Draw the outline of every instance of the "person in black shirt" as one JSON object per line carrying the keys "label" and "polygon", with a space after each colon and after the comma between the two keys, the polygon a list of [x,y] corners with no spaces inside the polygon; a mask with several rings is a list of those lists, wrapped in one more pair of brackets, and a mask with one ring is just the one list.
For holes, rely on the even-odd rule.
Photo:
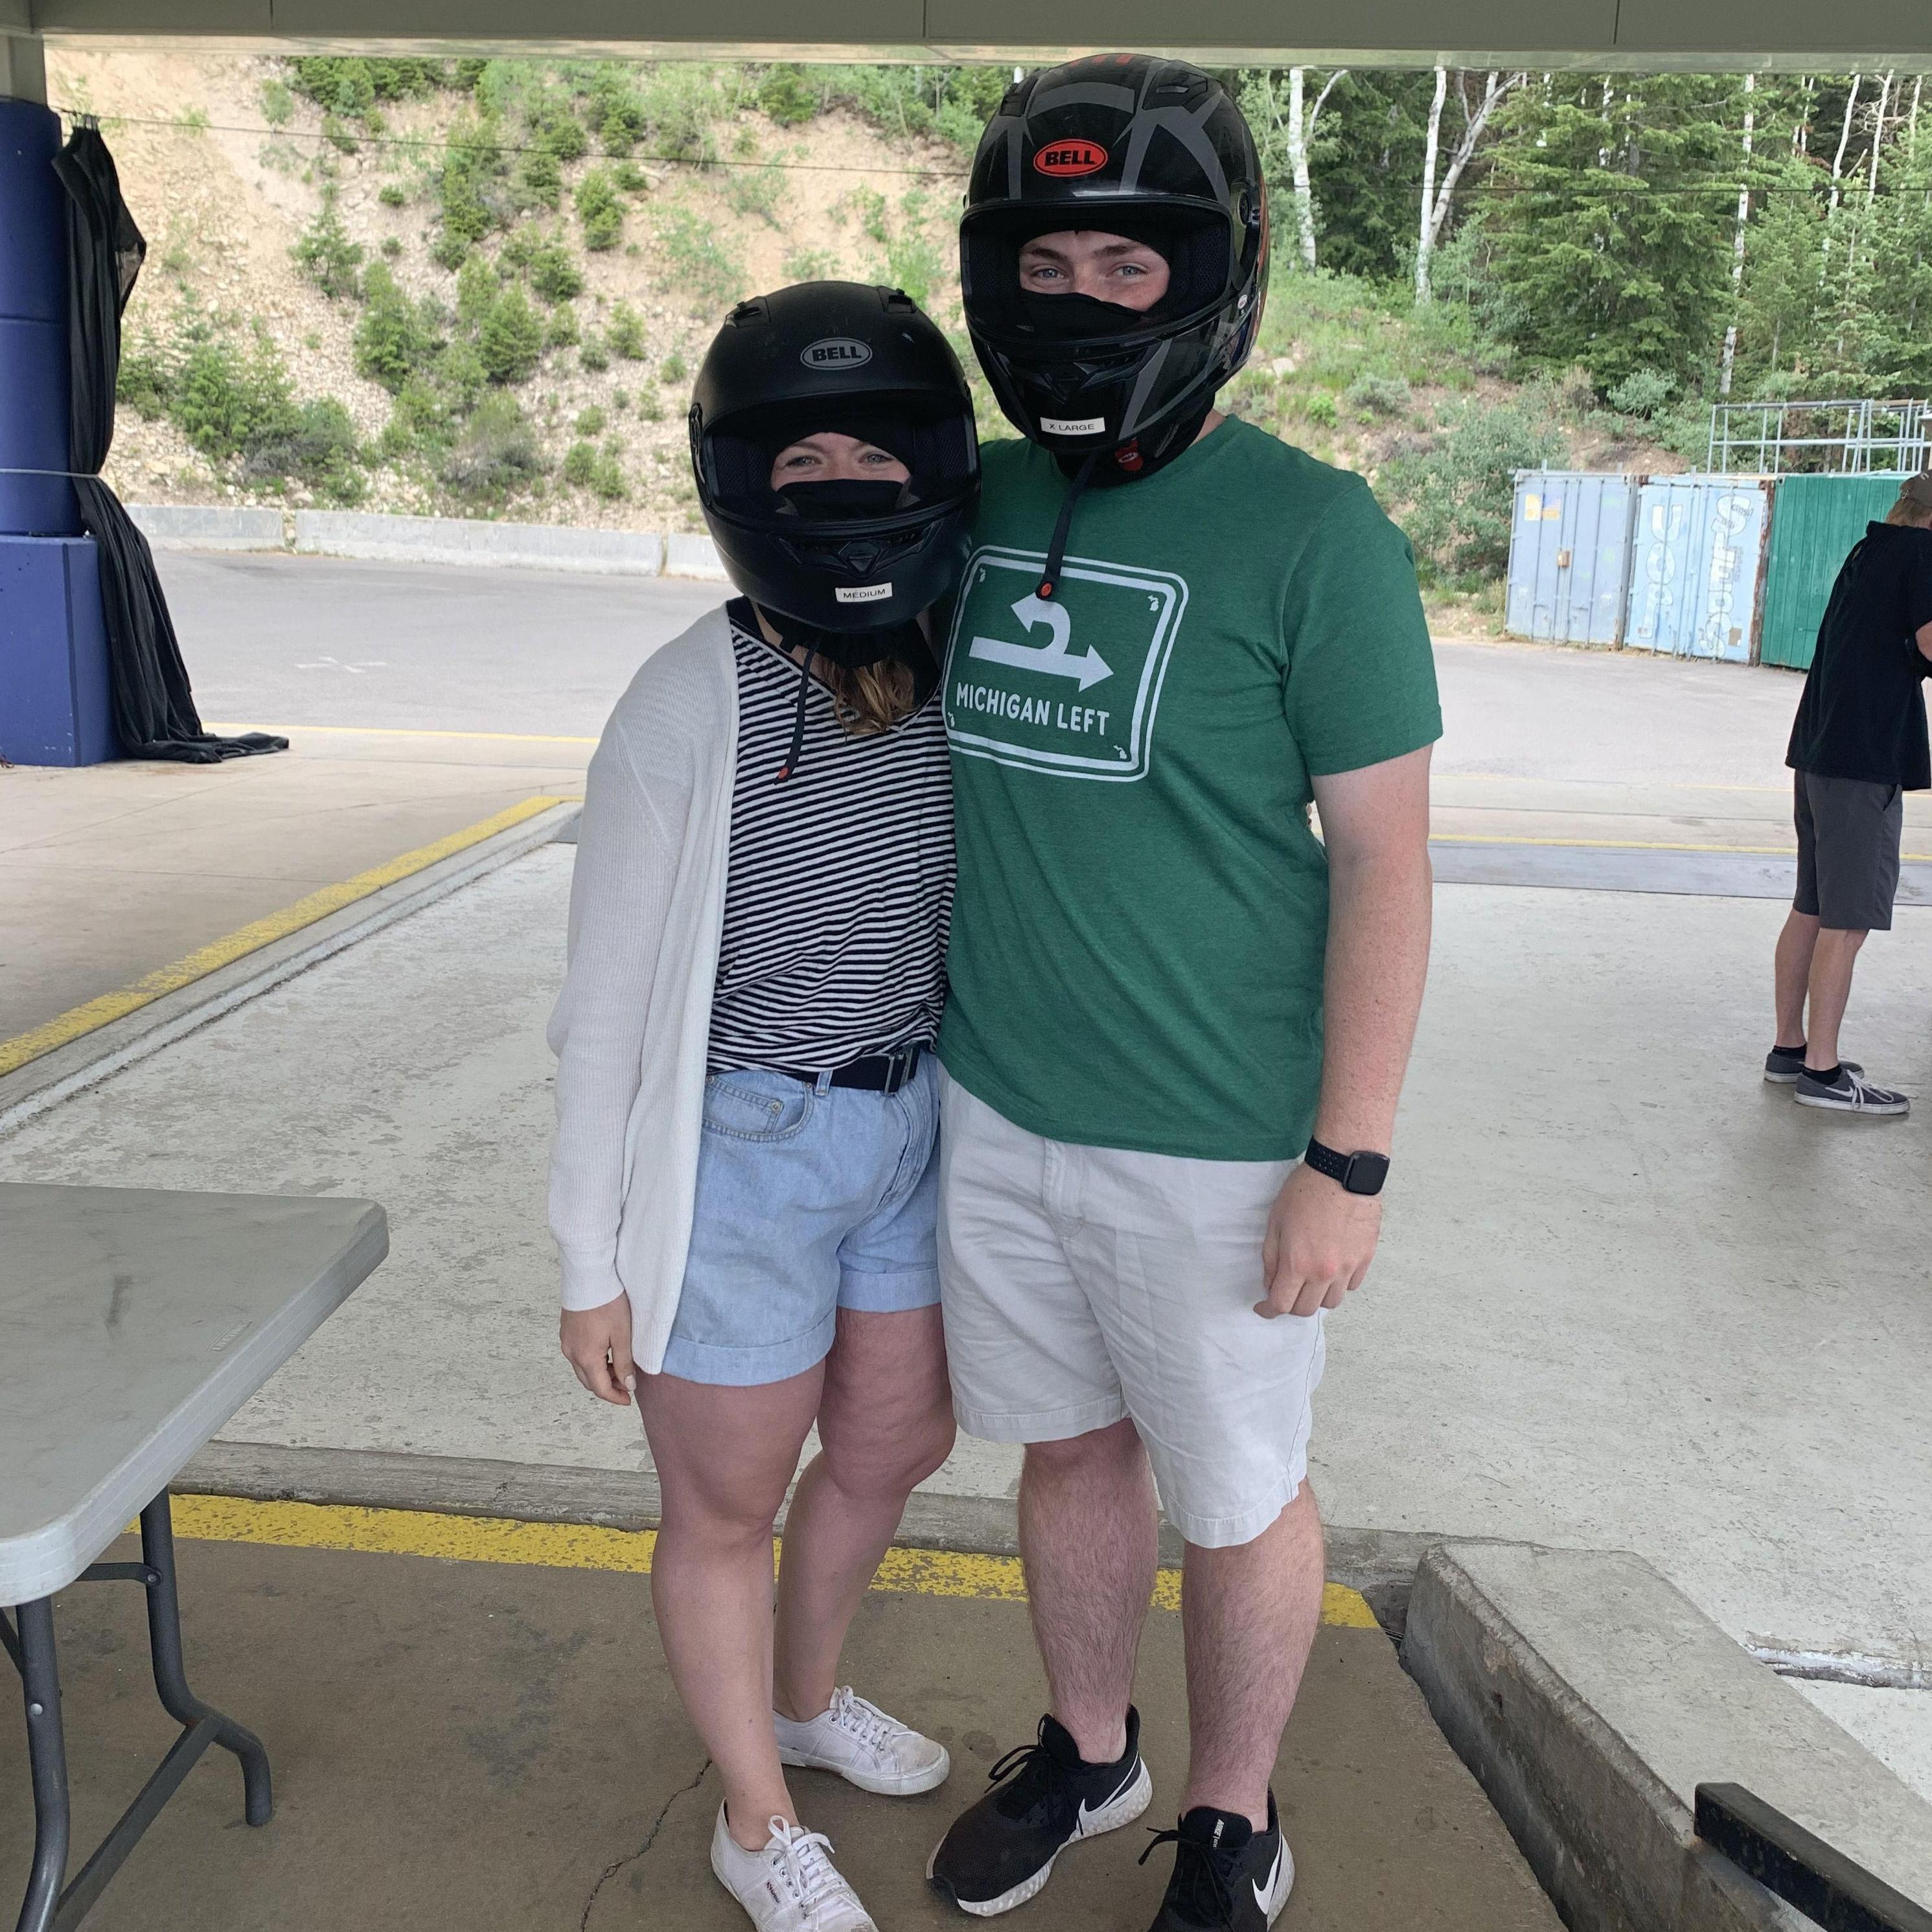
{"label": "person in black shirt", "polygon": [[1838,1040],[1856,956],[1870,930],[1889,930],[1899,869],[1903,791],[1932,788],[1922,678],[1932,674],[1932,472],[1909,478],[1884,523],[1872,523],[1844,562],[1831,595],[1794,722],[1786,763],[1793,770],[1798,860],[1796,895],[1775,952],[1776,1042],[1765,1064],[1766,1080],[1792,1085],[1801,1106],[1899,1117],[1910,1111],[1906,1096],[1868,1081],[1858,1064],[1840,1061]]}

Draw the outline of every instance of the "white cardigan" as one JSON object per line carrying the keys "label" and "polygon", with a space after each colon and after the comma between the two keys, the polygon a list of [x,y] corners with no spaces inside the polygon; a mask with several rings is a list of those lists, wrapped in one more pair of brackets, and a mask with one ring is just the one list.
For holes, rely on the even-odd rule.
{"label": "white cardigan", "polygon": [[729,623],[721,606],[647,659],[615,708],[590,766],[570,901],[567,979],[547,1030],[557,1062],[557,1126],[550,1176],[550,1223],[562,1252],[564,1308],[592,1309],[627,1293],[633,1313],[633,1359],[644,1372],[659,1372],[677,1307],[690,1241],[712,999],[723,920],[738,730],[735,663]]}

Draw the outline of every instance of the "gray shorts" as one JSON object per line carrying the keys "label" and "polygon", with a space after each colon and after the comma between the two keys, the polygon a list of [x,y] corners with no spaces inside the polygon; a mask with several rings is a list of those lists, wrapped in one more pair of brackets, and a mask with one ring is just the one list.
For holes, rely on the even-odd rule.
{"label": "gray shorts", "polygon": [[1848,931],[1889,931],[1899,874],[1902,826],[1902,792],[1898,786],[1798,771],[1794,772],[1795,820],[1798,851],[1794,910],[1818,919],[1824,928]]}
{"label": "gray shorts", "polygon": [[946,1348],[958,1422],[969,1434],[997,1442],[1028,1443],[1064,1440],[1131,1418],[1145,1444],[1166,1514],[1189,1543],[1215,1548],[1252,1541],[1294,1498],[1306,1474],[1313,1394],[1324,1364],[1323,1315],[1262,1318],[1252,1311],[1264,1292],[1261,1255],[1271,1208],[1294,1162],[1195,1160],[1050,1142],[1018,1127],[950,1078],[943,1078],[939,1252]]}

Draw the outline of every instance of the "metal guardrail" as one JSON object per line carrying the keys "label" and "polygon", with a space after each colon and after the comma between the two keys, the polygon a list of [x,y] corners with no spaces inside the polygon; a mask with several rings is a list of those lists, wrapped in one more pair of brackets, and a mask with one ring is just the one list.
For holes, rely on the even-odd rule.
{"label": "metal guardrail", "polygon": [[1912,472],[1926,468],[1932,453],[1932,402],[1912,399],[1886,400],[1852,398],[1719,404],[1712,406],[1707,466],[1712,472],[1751,474]]}
{"label": "metal guardrail", "polygon": [[1698,1785],[1694,1796],[1696,1834],[1754,1879],[1829,1932],[1932,1932],[1932,1912],[1913,1902],[1740,1785],[1720,1783]]}

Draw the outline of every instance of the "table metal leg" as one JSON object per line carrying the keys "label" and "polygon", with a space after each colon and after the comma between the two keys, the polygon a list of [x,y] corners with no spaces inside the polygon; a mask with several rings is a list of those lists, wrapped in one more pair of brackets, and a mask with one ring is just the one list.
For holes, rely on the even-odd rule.
{"label": "table metal leg", "polygon": [[143,1557],[149,1570],[147,1605],[153,1667],[158,1694],[166,1711],[186,1726],[212,1723],[214,1742],[233,1753],[241,1761],[244,1785],[244,1816],[251,1826],[266,1825],[272,1813],[271,1770],[265,1748],[254,1732],[196,1699],[187,1684],[184,1670],[170,1497],[165,1491],[142,1512],[141,1520]]}
{"label": "table metal leg", "polygon": [[34,1860],[16,1932],[74,1932],[145,1831],[211,1744],[230,1750],[241,1760],[244,1786],[244,1816],[251,1826],[266,1824],[272,1810],[270,1768],[265,1748],[252,1732],[194,1696],[184,1674],[170,1502],[164,1492],[142,1512],[142,1562],[97,1564],[83,1574],[82,1580],[134,1580],[145,1586],[154,1676],[161,1705],[184,1729],[136,1797],[64,1892],[61,1886],[70,1846],[70,1823],[50,1598],[19,1606],[17,1634],[0,1615],[0,1646],[20,1670],[24,1686],[37,1828]]}
{"label": "table metal leg", "polygon": [[22,1679],[36,1822],[34,1852],[28,1888],[17,1922],[17,1932],[47,1932],[54,1923],[71,1834],[51,1600],[43,1599],[17,1606],[18,1636],[4,1647],[18,1664]]}

